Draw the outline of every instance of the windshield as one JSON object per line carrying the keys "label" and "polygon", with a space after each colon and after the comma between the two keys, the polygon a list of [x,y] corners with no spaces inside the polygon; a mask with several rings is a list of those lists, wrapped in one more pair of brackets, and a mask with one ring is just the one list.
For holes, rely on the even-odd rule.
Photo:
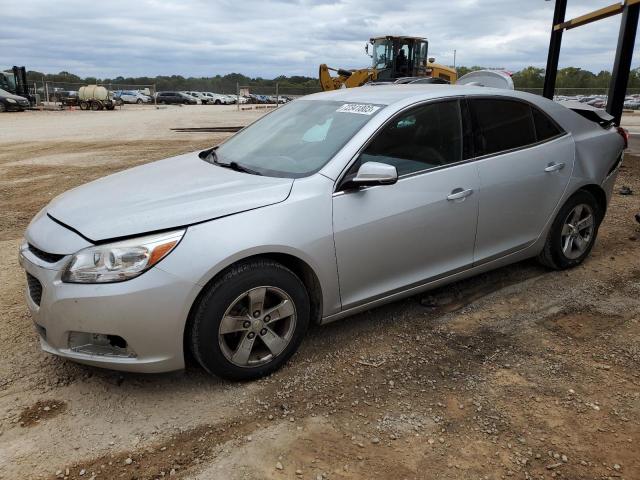
{"label": "windshield", "polygon": [[393,43],[389,40],[375,40],[373,44],[373,68],[380,69],[389,68],[392,66],[393,54]]}
{"label": "windshield", "polygon": [[7,91],[6,89],[10,90],[15,91],[16,88],[14,75],[8,72],[0,72],[0,87],[1,87]]}
{"label": "windshield", "polygon": [[307,176],[319,170],[383,107],[379,105],[326,101],[296,100],[274,111],[229,139],[216,150],[216,162],[224,164],[234,163],[263,175],[280,177],[297,178]]}

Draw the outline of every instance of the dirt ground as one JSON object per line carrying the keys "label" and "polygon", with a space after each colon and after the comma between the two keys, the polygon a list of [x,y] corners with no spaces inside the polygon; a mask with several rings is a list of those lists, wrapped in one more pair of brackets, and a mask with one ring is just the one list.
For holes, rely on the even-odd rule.
{"label": "dirt ground", "polygon": [[[25,279],[16,259],[20,237],[30,218],[54,196],[76,185],[130,166],[220,142],[225,134],[189,134],[170,132],[169,127],[236,124],[256,118],[261,112],[208,111],[202,106],[160,111],[151,110],[112,112],[30,113],[0,116],[0,379],[0,478],[151,479],[166,477],[197,479],[551,479],[640,479],[640,226],[633,217],[640,209],[640,156],[627,155],[609,211],[590,259],[581,267],[565,272],[549,272],[530,260],[373,310],[328,326],[312,328],[302,347],[284,369],[261,381],[234,384],[209,377],[194,364],[182,372],[159,375],[125,374],[73,364],[41,352],[24,300]],[[624,184],[636,193],[627,197],[617,193]]]}

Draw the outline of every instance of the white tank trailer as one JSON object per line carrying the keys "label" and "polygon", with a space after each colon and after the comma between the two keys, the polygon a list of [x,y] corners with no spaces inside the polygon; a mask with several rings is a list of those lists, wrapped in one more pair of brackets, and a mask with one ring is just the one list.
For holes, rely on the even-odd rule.
{"label": "white tank trailer", "polygon": [[82,110],[104,110],[102,109],[111,110],[115,109],[116,102],[113,97],[113,94],[103,86],[93,85],[87,85],[80,88],[78,92],[78,99],[79,105]]}

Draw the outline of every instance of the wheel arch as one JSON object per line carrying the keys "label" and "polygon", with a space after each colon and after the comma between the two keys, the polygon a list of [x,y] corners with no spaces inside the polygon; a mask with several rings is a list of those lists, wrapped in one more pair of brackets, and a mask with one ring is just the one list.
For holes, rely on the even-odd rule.
{"label": "wheel arch", "polygon": [[594,196],[601,210],[602,218],[606,214],[607,208],[607,197],[606,193],[602,187],[596,184],[588,184],[580,187],[574,194],[580,191],[585,191],[589,193]]}
{"label": "wheel arch", "polygon": [[323,294],[321,284],[315,270],[305,261],[299,257],[289,253],[277,252],[266,252],[250,255],[236,260],[224,267],[208,280],[198,293],[191,306],[189,312],[183,333],[183,350],[185,359],[191,355],[189,344],[189,337],[196,308],[208,288],[230,269],[239,264],[259,260],[270,260],[282,264],[296,274],[303,283],[309,295],[310,307],[310,318],[313,323],[320,324],[323,308]]}

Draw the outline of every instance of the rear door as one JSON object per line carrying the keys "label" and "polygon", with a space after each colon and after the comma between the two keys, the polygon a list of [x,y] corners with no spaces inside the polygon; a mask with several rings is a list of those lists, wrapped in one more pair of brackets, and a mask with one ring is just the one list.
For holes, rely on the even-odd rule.
{"label": "rear door", "polygon": [[554,121],[538,108],[524,101],[502,97],[491,98],[471,97],[469,101],[474,127],[474,141],[480,182],[478,230],[474,257],[476,263],[482,263],[521,249],[531,244],[539,237],[559,202],[570,180],[574,159],[574,142],[571,136],[562,130]]}
{"label": "rear door", "polygon": [[354,190],[341,190],[339,186],[333,198],[334,222],[334,236],[343,309],[424,283],[428,280],[470,267],[472,263],[478,207],[478,174],[475,162],[469,162],[464,146],[460,102],[456,99],[418,106],[399,114],[388,122],[369,143],[349,170],[347,176],[355,174],[361,164],[370,161],[382,162],[396,167],[399,177],[397,183]]}

